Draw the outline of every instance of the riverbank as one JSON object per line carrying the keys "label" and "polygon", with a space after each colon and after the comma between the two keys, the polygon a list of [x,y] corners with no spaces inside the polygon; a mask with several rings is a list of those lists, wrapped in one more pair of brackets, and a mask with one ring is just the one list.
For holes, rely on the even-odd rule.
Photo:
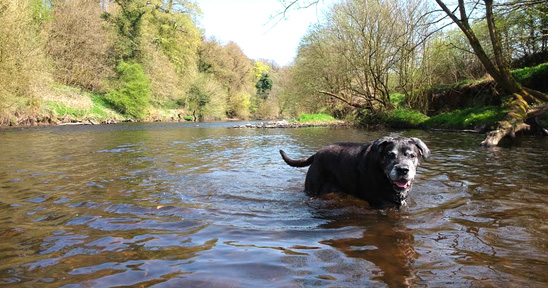
{"label": "riverbank", "polygon": [[[295,119],[288,121],[277,120],[241,125],[234,128],[291,128],[328,126],[333,127],[353,126],[371,129],[385,128],[402,129],[419,129],[484,133],[491,130],[507,112],[501,105],[502,98],[496,95],[496,88],[490,78],[479,81],[459,83],[445,87],[437,87],[425,90],[430,105],[426,113],[420,112],[418,107],[407,104],[404,94],[394,94],[391,100],[396,109],[382,112],[362,111],[344,120],[338,120],[326,114],[302,114]],[[178,122],[193,121],[192,113],[176,105],[157,103],[148,106],[146,116],[141,119],[135,119],[119,112],[106,100],[103,94],[91,93],[78,88],[59,85],[54,85],[46,95],[31,101],[16,101],[10,104],[12,108],[0,115],[0,127],[59,125],[88,125],[111,124],[126,122]],[[515,74],[520,81],[544,90],[542,86],[532,79],[539,79],[539,75],[548,75],[547,65],[542,65],[534,70],[516,70]],[[548,127],[548,115],[534,118],[534,126]],[[227,122],[235,119],[222,119]],[[241,122],[246,119],[236,119]]]}

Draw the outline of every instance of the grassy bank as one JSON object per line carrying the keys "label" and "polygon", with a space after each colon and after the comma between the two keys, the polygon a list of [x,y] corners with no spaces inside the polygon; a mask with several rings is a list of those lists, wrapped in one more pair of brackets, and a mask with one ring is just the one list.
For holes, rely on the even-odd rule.
{"label": "grassy bank", "polygon": [[[381,112],[377,111],[362,111],[357,118],[357,126],[384,126],[394,128],[442,129],[457,130],[464,130],[485,131],[491,129],[508,111],[503,107],[504,99],[496,89],[496,83],[490,78],[475,80],[466,80],[452,84],[433,87],[422,92],[428,97],[429,109],[432,114],[428,116],[418,111],[405,106],[405,94],[393,93],[390,97],[395,109]],[[548,62],[537,66],[513,70],[512,74],[523,86],[543,92],[548,94]],[[548,124],[548,116],[536,120],[544,127]]]}
{"label": "grassy bank", "polygon": [[300,114],[298,118],[294,120],[296,120],[296,122],[301,123],[323,123],[338,122],[340,121],[331,116],[326,114],[320,113],[317,114]]}
{"label": "grassy bank", "polygon": [[494,125],[505,113],[504,109],[496,106],[491,106],[487,107],[482,107],[470,108],[443,113],[430,117],[427,116],[418,111],[405,108],[399,108],[383,113],[373,113],[369,112],[364,115],[357,124],[359,126],[369,127],[374,126],[382,126],[401,129],[438,129],[461,130],[469,130],[482,131],[489,127]]}
{"label": "grassy bank", "polygon": [[32,103],[25,102],[18,103],[16,102],[12,103],[12,109],[4,112],[0,120],[0,126],[48,125],[57,125],[65,123],[83,123],[87,124],[112,123],[127,121],[144,121],[148,122],[159,121],[172,121],[185,120],[185,116],[182,110],[172,106],[166,107],[157,107],[150,105],[147,109],[145,118],[140,119],[136,119],[126,114],[120,113],[106,98],[104,94],[93,93],[84,91],[78,88],[60,85],[55,85],[39,98],[33,99]]}

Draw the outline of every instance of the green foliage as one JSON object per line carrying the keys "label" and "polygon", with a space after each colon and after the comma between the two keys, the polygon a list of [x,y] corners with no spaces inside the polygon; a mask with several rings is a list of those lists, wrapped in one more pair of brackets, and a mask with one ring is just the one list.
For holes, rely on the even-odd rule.
{"label": "green foliage", "polygon": [[415,110],[404,108],[396,108],[396,109],[385,111],[364,111],[359,120],[359,124],[364,126],[375,125],[385,125],[394,128],[417,128],[430,118],[429,117]]}
{"label": "green foliage", "polygon": [[144,117],[150,96],[150,81],[146,76],[140,64],[136,63],[127,63],[123,61],[120,61],[116,69],[119,76],[117,83],[117,87],[106,94],[105,98],[117,108],[121,112],[135,118],[139,119]]}
{"label": "green foliage", "polygon": [[136,59],[141,56],[142,27],[143,17],[147,12],[146,3],[142,0],[117,0],[115,1],[119,6],[121,11],[113,16],[105,13],[104,17],[112,22],[116,28],[117,37],[114,46],[117,59],[127,60]]}
{"label": "green foliage", "polygon": [[332,122],[339,121],[337,120],[331,116],[326,114],[319,113],[317,114],[300,114],[298,118],[297,117],[297,122],[302,123],[319,123]]}
{"label": "green foliage", "polygon": [[253,70],[254,76],[254,81],[256,82],[260,80],[263,76],[269,72],[270,68],[269,66],[259,61],[256,61],[254,64]]}
{"label": "green foliage", "polygon": [[527,67],[522,69],[518,69],[511,71],[512,74],[516,80],[524,86],[544,92],[548,94],[548,63],[544,63],[533,67]]}
{"label": "green foliage", "polygon": [[197,118],[198,116],[199,121],[203,121],[204,117],[204,109],[206,105],[210,102],[211,98],[210,94],[205,91],[204,86],[192,85],[188,94],[188,100],[190,104],[192,110],[197,113]]}
{"label": "green foliage", "polygon": [[394,107],[403,107],[403,106],[405,103],[405,98],[406,98],[405,94],[399,93],[392,93],[390,96],[390,100]]}
{"label": "green foliage", "polygon": [[457,129],[468,129],[483,125],[491,125],[502,119],[507,112],[503,108],[494,106],[490,106],[486,107],[480,107],[463,109],[437,115],[432,117],[424,122],[425,127],[430,128],[436,127],[440,128]]}
{"label": "green foliage", "polygon": [[270,78],[268,74],[263,74],[260,78],[260,80],[256,83],[255,88],[256,86],[258,96],[264,100],[268,97],[268,92],[270,92],[272,88],[273,84],[273,80]]}
{"label": "green foliage", "polygon": [[520,69],[516,69],[512,71],[511,72],[515,79],[519,82],[523,82],[528,80],[529,79],[534,77],[539,74],[542,75],[548,75],[548,63],[544,63],[537,66],[532,67],[528,67]]}
{"label": "green foliage", "polygon": [[33,0],[31,1],[32,9],[32,15],[34,22],[40,25],[43,23],[50,21],[53,17],[52,16],[52,1],[50,0]]}
{"label": "green foliage", "polygon": [[[201,35],[200,31],[196,26],[192,17],[198,13],[193,7],[188,11],[174,11],[177,13],[167,13],[166,8],[152,9],[148,16],[143,26],[143,30],[144,38],[151,43],[165,55],[174,66],[177,73],[181,73],[188,72],[189,69],[195,67],[197,59],[197,50],[201,41]],[[184,1],[175,1],[180,3],[176,6],[187,6],[188,2]],[[166,1],[156,1],[158,6],[165,5]]]}
{"label": "green foliage", "polygon": [[428,116],[423,114],[418,111],[409,109],[401,108],[396,109],[392,110],[388,113],[387,117],[387,121],[391,123],[393,127],[399,127],[412,128],[419,127],[422,123],[428,119]]}

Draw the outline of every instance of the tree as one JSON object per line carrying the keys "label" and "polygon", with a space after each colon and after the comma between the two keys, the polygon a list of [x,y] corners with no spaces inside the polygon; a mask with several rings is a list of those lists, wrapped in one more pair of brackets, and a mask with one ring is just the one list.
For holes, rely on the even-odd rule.
{"label": "tree", "polygon": [[37,114],[40,108],[40,99],[39,91],[49,83],[49,73],[45,56],[43,51],[44,43],[44,38],[42,34],[42,28],[49,20],[49,7],[44,6],[42,0],[22,0],[18,1],[0,0],[0,124],[10,124],[22,114]]}
{"label": "tree", "polygon": [[257,95],[265,101],[267,97],[268,99],[268,94],[271,90],[272,88],[273,82],[269,75],[265,73],[261,77],[255,86],[257,90]]}
{"label": "tree", "polygon": [[[334,5],[325,22],[312,28],[307,36],[302,40],[295,65],[300,67],[295,71],[304,71],[299,76],[312,81],[306,83],[315,86],[315,92],[325,95],[333,101],[339,102],[358,109],[379,110],[392,109],[389,94],[398,86],[403,89],[408,89],[414,77],[412,70],[416,70],[415,64],[419,55],[416,51],[430,33],[427,26],[428,16],[421,17],[427,7],[420,1],[386,0],[350,0]],[[397,76],[396,84],[392,85],[390,79]]]}
{"label": "tree", "polygon": [[[542,101],[548,101],[548,97],[540,92],[524,89],[513,77],[510,72],[508,59],[504,58],[499,32],[496,26],[495,16],[493,8],[493,0],[484,0],[483,3],[485,7],[485,20],[487,24],[490,39],[490,43],[493,54],[493,61],[489,56],[472,29],[469,21],[471,12],[479,3],[479,1],[475,2],[474,8],[468,10],[464,0],[459,0],[457,6],[454,10],[450,9],[442,0],[436,0],[437,4],[445,13],[459,28],[464,34],[468,40],[474,52],[486,70],[505,94],[510,95],[511,98],[507,105],[509,109],[509,113],[499,122],[495,130],[489,132],[486,138],[481,144],[485,146],[496,146],[504,136],[510,136],[514,137],[516,132],[530,128],[524,121],[527,117],[527,113],[529,109],[529,103],[538,103]],[[459,11],[458,15],[453,11]]]}
{"label": "tree", "polygon": [[117,36],[114,46],[117,61],[118,60],[122,60],[126,61],[131,60],[137,60],[141,58],[142,42],[142,28],[143,18],[148,11],[147,3],[143,0],[115,0],[114,2],[118,4],[120,11],[112,17],[110,13],[105,13],[103,16],[112,21],[116,28]]}
{"label": "tree", "polygon": [[84,0],[80,1],[56,1],[47,46],[47,51],[54,64],[53,75],[58,82],[68,85],[77,86],[93,91],[103,91],[105,79],[113,74],[114,66],[114,59],[109,58],[108,51],[109,45],[113,38],[109,33],[104,22],[101,18],[101,9],[96,0]]}

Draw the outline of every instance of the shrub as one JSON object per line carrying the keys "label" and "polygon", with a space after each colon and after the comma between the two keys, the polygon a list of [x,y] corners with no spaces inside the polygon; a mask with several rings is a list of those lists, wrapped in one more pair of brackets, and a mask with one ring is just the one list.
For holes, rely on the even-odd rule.
{"label": "shrub", "polygon": [[406,98],[405,94],[399,93],[394,93],[390,94],[390,101],[396,108],[401,107],[405,104],[405,98]]}
{"label": "shrub", "polygon": [[139,119],[144,117],[150,96],[150,81],[146,76],[140,64],[136,63],[127,63],[123,61],[120,61],[116,68],[118,75],[119,75],[117,87],[108,92],[105,97],[113,106],[121,112],[135,118]]}

